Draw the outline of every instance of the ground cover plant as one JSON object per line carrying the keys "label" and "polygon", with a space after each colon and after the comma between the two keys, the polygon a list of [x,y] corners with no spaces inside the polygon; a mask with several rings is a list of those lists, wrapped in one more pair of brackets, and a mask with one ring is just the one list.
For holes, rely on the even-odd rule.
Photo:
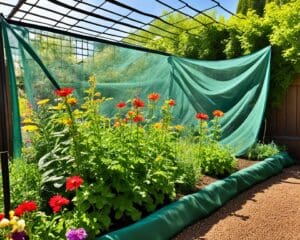
{"label": "ground cover plant", "polygon": [[101,107],[107,100],[96,89],[96,80],[93,75],[89,80],[90,87],[86,91],[84,102],[80,104],[75,97],[73,88],[63,88],[54,92],[53,99],[43,99],[37,102],[36,110],[30,109],[23,117],[24,146],[22,159],[10,163],[11,181],[15,187],[12,193],[12,209],[10,219],[0,216],[0,232],[4,239],[27,239],[55,239],[93,239],[98,235],[136,221],[164,205],[175,200],[178,194],[184,194],[195,190],[195,185],[201,174],[223,177],[236,170],[237,162],[230,148],[219,143],[222,132],[218,121],[224,114],[220,109],[210,113],[198,113],[194,116],[198,121],[198,126],[194,129],[172,124],[172,111],[178,104],[175,99],[166,99],[159,108],[160,94],[150,92],[147,99],[136,98],[115,104],[116,113],[111,119],[101,114]]}
{"label": "ground cover plant", "polygon": [[262,160],[266,158],[274,155],[280,152],[280,148],[273,142],[272,142],[268,144],[264,143],[258,143],[254,145],[247,151],[246,156],[249,159]]}

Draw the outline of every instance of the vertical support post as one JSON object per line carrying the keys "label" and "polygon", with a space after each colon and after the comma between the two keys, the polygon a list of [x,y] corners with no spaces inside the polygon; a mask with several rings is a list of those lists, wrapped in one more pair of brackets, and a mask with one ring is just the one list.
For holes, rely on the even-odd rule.
{"label": "vertical support post", "polygon": [[10,195],[9,172],[9,168],[8,164],[9,160],[9,126],[10,126],[9,122],[8,103],[9,105],[8,96],[9,96],[8,92],[8,81],[6,73],[6,66],[5,61],[4,50],[2,22],[1,20],[2,16],[0,16],[0,75],[0,139],[0,147],[1,167],[1,171],[3,184],[4,206],[4,212],[6,217],[9,218],[10,204]]}

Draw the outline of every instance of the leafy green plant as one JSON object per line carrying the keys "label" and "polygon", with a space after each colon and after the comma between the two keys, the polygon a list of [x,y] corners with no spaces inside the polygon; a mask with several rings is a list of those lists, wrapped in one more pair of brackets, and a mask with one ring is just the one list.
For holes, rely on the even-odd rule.
{"label": "leafy green plant", "polygon": [[[94,76],[89,79],[90,87],[86,92],[86,96],[82,105],[77,104],[77,99],[72,96],[72,89],[66,88],[57,91],[58,98],[54,101],[41,100],[38,104],[38,108],[27,128],[33,130],[33,140],[31,145],[34,149],[35,157],[42,175],[42,195],[43,199],[42,210],[51,211],[47,205],[50,196],[56,194],[66,195],[69,199],[73,199],[68,211],[61,218],[57,219],[51,224],[56,235],[64,234],[59,230],[67,227],[84,227],[89,233],[90,239],[101,232],[106,231],[120,221],[136,221],[144,215],[155,210],[159,206],[175,198],[176,192],[176,184],[182,182],[184,172],[178,170],[179,162],[176,156],[176,149],[175,144],[179,136],[179,126],[171,127],[172,117],[172,110],[176,103],[174,99],[167,100],[162,106],[160,123],[151,122],[155,119],[153,111],[159,98],[159,94],[153,93],[149,95],[149,110],[143,100],[136,97],[127,103],[121,103],[116,106],[118,110],[114,118],[107,118],[100,113],[103,102],[108,101],[96,91],[96,80]],[[74,193],[65,194],[64,185],[66,177],[79,174],[84,180],[82,188]],[[145,120],[145,116],[150,116],[149,120]]]}
{"label": "leafy green plant", "polygon": [[237,161],[231,149],[216,142],[211,142],[210,144],[206,145],[202,145],[199,150],[199,154],[198,156],[201,163],[201,169],[203,173],[209,175],[213,176],[222,177],[227,175],[230,174],[236,170],[237,166]]}
{"label": "leafy green plant", "polygon": [[224,116],[224,113],[220,110],[216,110],[212,112],[214,117],[211,121],[211,126],[209,129],[207,121],[209,120],[209,116],[204,113],[197,113],[195,117],[199,120],[198,133],[197,141],[198,149],[197,154],[198,160],[201,164],[201,169],[204,174],[215,176],[222,176],[227,175],[233,172],[236,168],[236,160],[234,155],[232,149],[226,146],[220,145],[219,141],[221,137],[222,131],[219,124],[220,118]]}
{"label": "leafy green plant", "polygon": [[268,144],[260,143],[258,143],[254,145],[247,151],[246,156],[247,158],[255,160],[264,160],[264,159],[272,156],[280,152],[280,150],[278,146],[274,143],[272,142]]}
{"label": "leafy green plant", "polygon": [[184,137],[186,138],[179,140],[177,148],[178,169],[177,171],[179,176],[178,179],[181,180],[176,183],[177,192],[185,194],[185,193],[189,193],[195,190],[195,186],[197,182],[202,176],[201,171],[201,161],[197,158],[198,148],[198,144],[195,143],[192,138]]}
{"label": "leafy green plant", "polygon": [[[41,200],[40,194],[41,182],[41,175],[36,164],[31,163],[27,163],[24,159],[16,159],[11,162],[9,166],[10,172],[10,186],[11,200],[13,203],[13,207],[22,202],[26,199],[30,200],[34,200],[38,202]],[[3,199],[3,190],[0,193],[0,199]],[[4,202],[0,201],[0,209],[3,209],[2,203]],[[0,185],[2,185],[2,178],[0,178]]]}

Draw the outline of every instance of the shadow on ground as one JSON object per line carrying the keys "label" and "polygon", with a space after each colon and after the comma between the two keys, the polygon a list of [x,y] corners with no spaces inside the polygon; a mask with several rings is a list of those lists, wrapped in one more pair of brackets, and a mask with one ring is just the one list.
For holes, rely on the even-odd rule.
{"label": "shadow on ground", "polygon": [[300,164],[284,169],[281,173],[266,180],[258,184],[247,190],[228,202],[222,207],[208,217],[200,220],[196,223],[187,228],[182,232],[173,238],[174,240],[206,239],[202,237],[215,225],[220,221],[225,218],[229,216],[234,216],[241,219],[243,221],[247,221],[251,216],[247,216],[236,214],[236,211],[240,210],[247,201],[251,201],[256,202],[254,198],[256,194],[260,192],[264,192],[273,185],[282,183],[294,185],[299,183],[289,181],[290,178],[300,179]]}

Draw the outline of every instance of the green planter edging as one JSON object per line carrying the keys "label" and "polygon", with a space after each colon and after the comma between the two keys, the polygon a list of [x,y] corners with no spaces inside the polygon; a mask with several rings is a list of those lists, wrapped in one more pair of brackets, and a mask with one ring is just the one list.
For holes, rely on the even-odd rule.
{"label": "green planter edging", "polygon": [[219,180],[207,186],[203,189],[193,194],[188,195],[175,202],[170,204],[151,214],[145,218],[129,226],[96,238],[98,240],[166,240],[178,233],[183,229],[197,220],[207,216],[219,208],[235,196],[253,185],[281,172],[283,168],[290,166],[294,163],[293,159],[285,152],[282,152],[274,156],[237,172],[222,180]]}

